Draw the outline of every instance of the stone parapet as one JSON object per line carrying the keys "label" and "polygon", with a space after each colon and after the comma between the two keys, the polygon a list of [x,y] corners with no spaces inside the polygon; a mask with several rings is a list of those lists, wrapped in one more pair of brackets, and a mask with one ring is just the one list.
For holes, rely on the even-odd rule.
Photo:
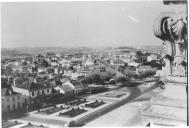
{"label": "stone parapet", "polygon": [[187,84],[187,77],[182,77],[170,76],[166,76],[163,80],[164,82],[169,83],[174,83],[178,85],[179,86],[186,86]]}

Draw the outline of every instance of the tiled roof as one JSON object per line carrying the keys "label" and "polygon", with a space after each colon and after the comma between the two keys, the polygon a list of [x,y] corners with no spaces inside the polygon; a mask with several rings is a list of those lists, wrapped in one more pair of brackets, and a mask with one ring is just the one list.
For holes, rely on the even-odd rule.
{"label": "tiled roof", "polygon": [[76,80],[70,80],[69,82],[73,84],[74,86],[78,86],[82,84],[78,81]]}
{"label": "tiled roof", "polygon": [[62,85],[64,86],[58,86],[61,88],[66,92],[74,90],[74,89],[67,85]]}
{"label": "tiled roof", "polygon": [[62,83],[63,84],[68,81],[70,80],[68,78],[64,78],[60,80]]}

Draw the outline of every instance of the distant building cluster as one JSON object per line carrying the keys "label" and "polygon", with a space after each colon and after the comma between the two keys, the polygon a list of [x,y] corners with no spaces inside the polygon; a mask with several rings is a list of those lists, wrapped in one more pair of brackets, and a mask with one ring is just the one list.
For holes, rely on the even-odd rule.
{"label": "distant building cluster", "polygon": [[88,53],[67,54],[63,55],[58,53],[49,52],[43,55],[22,55],[14,57],[7,59],[6,58],[1,60],[1,68],[2,90],[2,112],[7,113],[14,112],[18,110],[22,110],[24,108],[28,111],[31,106],[37,103],[46,103],[52,100],[52,97],[57,97],[74,96],[87,94],[91,90],[104,88],[105,86],[101,85],[89,84],[85,81],[86,77],[93,72],[106,72],[106,66],[103,64],[106,63],[114,68],[118,73],[120,68],[132,67],[137,68],[142,64],[149,63],[155,61],[155,63],[160,63],[160,57],[159,53],[151,53],[143,51],[137,51],[129,50],[117,49],[115,50],[103,51],[101,50],[95,50]]}

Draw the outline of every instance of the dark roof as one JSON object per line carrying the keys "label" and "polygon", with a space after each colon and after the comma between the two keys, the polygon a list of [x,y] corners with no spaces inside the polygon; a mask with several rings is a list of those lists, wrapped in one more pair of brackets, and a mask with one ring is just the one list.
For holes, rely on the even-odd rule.
{"label": "dark roof", "polygon": [[36,77],[38,75],[35,73],[29,73],[25,76],[28,77]]}
{"label": "dark roof", "polygon": [[46,77],[42,77],[38,76],[36,79],[37,82],[42,82],[48,80],[48,78]]}
{"label": "dark roof", "polygon": [[3,88],[1,91],[1,95],[2,97],[7,96],[18,94],[20,94],[15,92],[12,90],[12,87],[11,89],[7,88]]}
{"label": "dark roof", "polygon": [[27,83],[28,82],[28,78],[23,77],[19,77],[18,79],[17,77],[15,84],[16,82],[16,86],[17,85],[24,83]]}
{"label": "dark roof", "polygon": [[74,86],[78,86],[82,84],[78,81],[76,80],[70,80],[69,82],[73,84]]}
{"label": "dark roof", "polygon": [[39,75],[46,75],[48,73],[44,72],[40,72]]}
{"label": "dark roof", "polygon": [[51,88],[51,84],[49,83],[34,83],[26,84],[28,83],[24,83],[16,86],[19,88],[21,88],[26,89],[31,91],[34,90],[39,90],[49,88]]}
{"label": "dark roof", "polygon": [[7,88],[3,88],[1,91],[1,93],[2,97],[3,97],[9,94],[7,90],[9,90]]}
{"label": "dark roof", "polygon": [[187,0],[163,0],[163,2],[165,5],[174,4],[187,4]]}
{"label": "dark roof", "polygon": [[123,60],[115,60],[112,62],[117,63],[124,63]]}
{"label": "dark roof", "polygon": [[1,89],[6,88],[11,88],[11,84],[8,83],[8,79],[6,78],[2,78],[1,76]]}
{"label": "dark roof", "polygon": [[37,90],[41,89],[50,88],[50,85],[46,83],[47,84],[43,83],[44,84],[38,83],[32,83],[30,87],[30,90]]}

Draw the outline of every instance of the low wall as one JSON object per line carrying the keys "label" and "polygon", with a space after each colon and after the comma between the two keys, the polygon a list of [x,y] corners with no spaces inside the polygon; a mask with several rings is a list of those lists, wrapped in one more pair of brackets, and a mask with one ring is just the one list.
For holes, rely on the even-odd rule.
{"label": "low wall", "polygon": [[74,123],[77,124],[85,124],[85,123],[90,121],[107,113],[115,109],[116,108],[117,108],[123,105],[128,102],[128,97],[125,98],[121,100],[116,102],[117,103],[112,103],[106,106],[96,110],[97,111],[94,111],[78,119],[74,120]]}

